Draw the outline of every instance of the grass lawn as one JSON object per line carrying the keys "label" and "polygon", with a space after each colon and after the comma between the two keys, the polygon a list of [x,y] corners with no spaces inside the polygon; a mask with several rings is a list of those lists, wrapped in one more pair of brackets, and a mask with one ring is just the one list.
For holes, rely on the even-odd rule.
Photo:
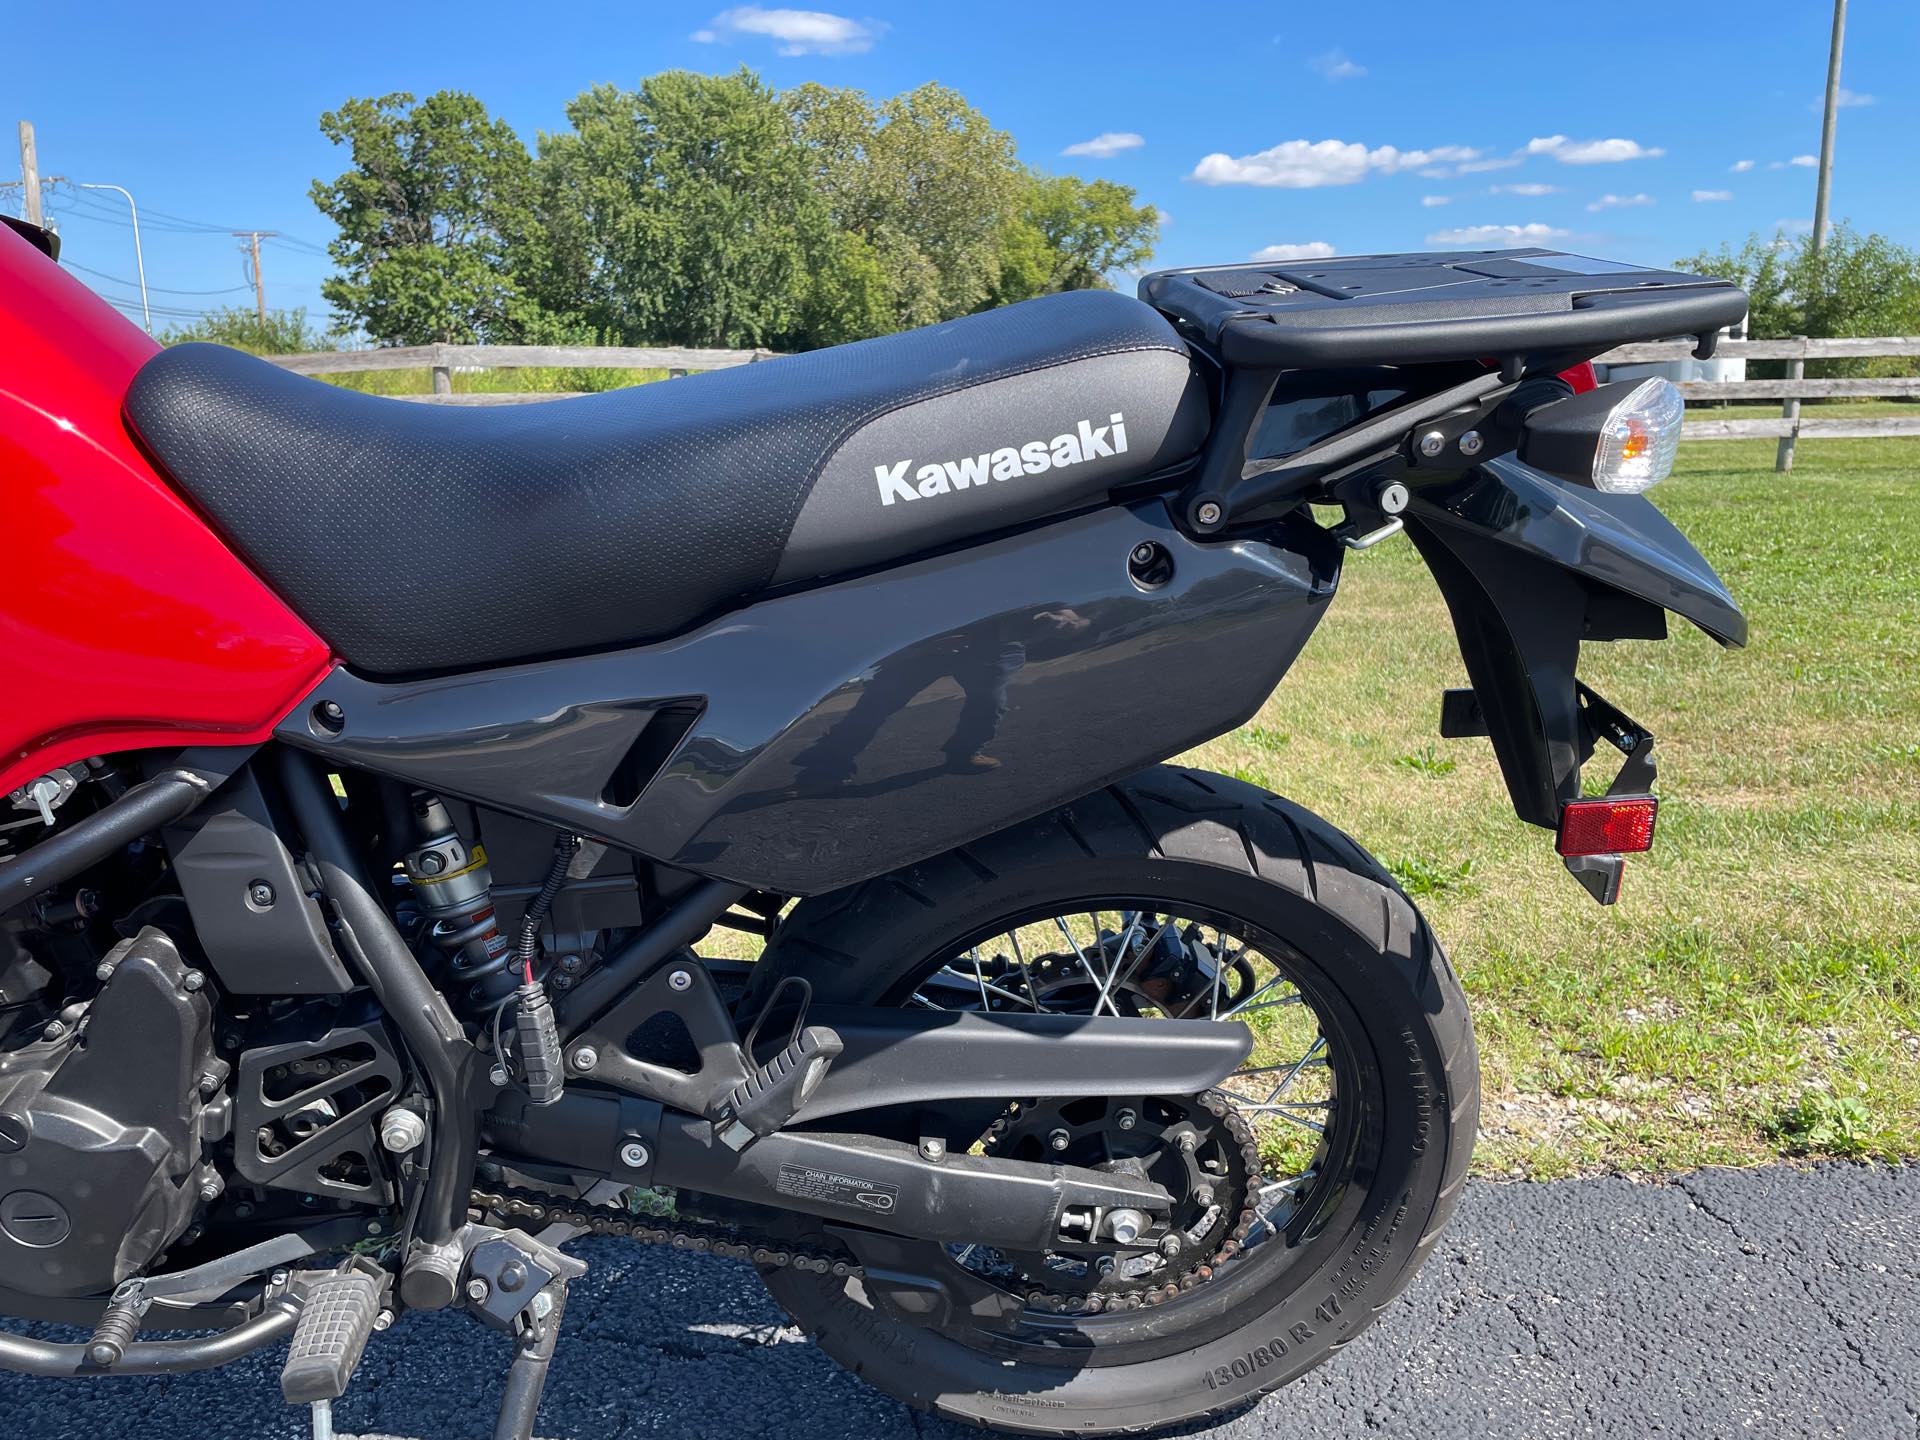
{"label": "grass lawn", "polygon": [[1646,1172],[1762,1161],[1779,1155],[1920,1156],[1920,442],[1803,441],[1792,477],[1772,473],[1773,441],[1690,443],[1656,498],[1725,578],[1753,621],[1749,648],[1728,652],[1677,620],[1671,641],[1589,645],[1582,676],[1659,737],[1661,820],[1656,851],[1630,862],[1621,903],[1600,909],[1558,865],[1549,836],[1513,818],[1487,741],[1437,738],[1439,692],[1466,680],[1441,599],[1409,543],[1399,539],[1350,560],[1340,596],[1296,668],[1253,724],[1186,757],[1267,786],[1329,816],[1391,865],[1447,944],[1474,1006],[1487,1085],[1477,1166],[1483,1174],[1545,1177],[1596,1170]]}

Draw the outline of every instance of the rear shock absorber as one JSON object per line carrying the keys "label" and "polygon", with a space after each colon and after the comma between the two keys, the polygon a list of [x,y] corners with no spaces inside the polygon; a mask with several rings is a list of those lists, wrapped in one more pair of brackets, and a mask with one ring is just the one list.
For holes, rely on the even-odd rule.
{"label": "rear shock absorber", "polygon": [[403,866],[417,904],[430,923],[428,934],[431,943],[451,956],[444,987],[456,1007],[471,1012],[489,1011],[514,991],[517,977],[513,972],[514,948],[498,930],[484,846],[468,847],[440,798],[419,790],[411,798],[416,844],[404,855]]}

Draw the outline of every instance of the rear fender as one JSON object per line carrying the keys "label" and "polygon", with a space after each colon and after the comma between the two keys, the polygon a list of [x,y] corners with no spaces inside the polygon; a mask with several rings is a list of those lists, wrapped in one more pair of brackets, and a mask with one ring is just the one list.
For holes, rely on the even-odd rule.
{"label": "rear fender", "polygon": [[1684,536],[1645,497],[1606,495],[1561,481],[1508,458],[1481,465],[1452,487],[1415,492],[1403,519],[1449,607],[1476,703],[1479,730],[1455,714],[1450,734],[1486,733],[1493,744],[1516,814],[1528,823],[1555,828],[1563,805],[1580,795],[1580,771],[1594,747],[1597,725],[1576,678],[1582,640],[1664,639],[1669,609],[1727,646],[1745,645],[1748,622],[1717,575]]}

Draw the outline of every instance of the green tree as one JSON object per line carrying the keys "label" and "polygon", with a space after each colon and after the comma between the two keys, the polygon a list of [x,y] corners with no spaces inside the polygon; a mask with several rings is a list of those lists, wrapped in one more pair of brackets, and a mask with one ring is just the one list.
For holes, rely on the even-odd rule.
{"label": "green tree", "polygon": [[346,329],[357,327],[381,344],[505,342],[558,338],[578,329],[577,322],[541,311],[513,276],[515,254],[534,240],[530,156],[514,131],[469,94],[443,90],[417,103],[407,92],[353,100],[321,117],[322,132],[336,144],[347,145],[353,167],[331,182],[316,180],[309,193],[340,233],[328,250],[342,271],[321,286]]}
{"label": "green tree", "polygon": [[305,308],[269,310],[263,323],[256,310],[236,307],[210,310],[189,325],[171,327],[159,337],[166,346],[198,341],[216,343],[259,355],[293,354],[333,348],[329,340],[308,324]]}
{"label": "green tree", "polygon": [[592,325],[626,342],[738,347],[763,345],[798,328],[806,308],[809,257],[838,265],[824,205],[809,192],[805,166],[779,98],[756,77],[744,70],[720,77],[677,71],[654,75],[633,92],[602,84],[578,97],[566,108],[571,131],[541,135],[535,182],[545,226],[534,289],[550,309],[576,306]]}
{"label": "green tree", "polygon": [[836,226],[858,238],[885,277],[891,296],[889,330],[929,323],[977,310],[992,297],[1000,277],[1001,234],[1019,201],[1022,179],[1011,138],[950,88],[930,83],[875,105],[860,91],[805,84],[785,96],[796,134],[808,156],[813,192],[823,199]]}
{"label": "green tree", "polygon": [[[1833,228],[1822,246],[1815,248],[1810,236],[1765,238],[1753,233],[1738,250],[1726,245],[1675,262],[1678,269],[1734,279],[1750,296],[1749,333],[1756,338],[1906,335],[1920,332],[1920,253],[1877,234],[1862,235],[1844,225]],[[1900,361],[1810,361],[1812,373],[1829,374],[1901,367]]]}
{"label": "green tree", "polygon": [[1000,304],[1063,290],[1106,287],[1106,272],[1139,268],[1151,258],[1160,225],[1154,207],[1134,204],[1135,191],[1113,182],[1033,173],[1026,178],[1020,208],[1005,224],[1000,239],[1000,272],[993,299]]}

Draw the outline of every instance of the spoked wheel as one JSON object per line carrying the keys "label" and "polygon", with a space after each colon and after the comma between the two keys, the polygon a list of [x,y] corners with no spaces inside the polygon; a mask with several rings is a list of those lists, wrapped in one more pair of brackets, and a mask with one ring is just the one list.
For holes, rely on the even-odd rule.
{"label": "spoked wheel", "polygon": [[1047,1310],[1090,1314],[1164,1305],[1251,1262],[1264,1246],[1268,1262],[1279,1257],[1274,1242],[1305,1233],[1323,1201],[1343,1189],[1356,1162],[1358,1106],[1339,1107],[1343,1070],[1347,1094],[1360,1091],[1346,1050],[1329,1042],[1338,1018],[1329,999],[1316,1003],[1301,987],[1309,969],[1288,945],[1244,917],[1183,911],[1164,898],[1136,897],[1018,921],[933,959],[907,1003],[932,1008],[1245,1022],[1256,1038],[1249,1060],[1213,1094],[1193,1097],[1117,1097],[1023,1102],[998,1119],[982,1140],[983,1153],[1125,1171],[1161,1182],[1176,1199],[1171,1219],[1130,1245],[1087,1243],[1069,1251],[1012,1256],[979,1247],[953,1247],[957,1264]]}
{"label": "spoked wheel", "polygon": [[1242,1022],[1255,1034],[1247,1064],[1208,1095],[1025,1099],[954,1142],[998,1154],[1110,1169],[1153,1179],[1174,1197],[1171,1217],[1109,1220],[1105,1232],[1034,1254],[928,1244],[921,1263],[1012,1298],[995,1325],[958,1306],[938,1324],[906,1324],[867,1293],[860,1278],[768,1271],[769,1291],[829,1353],[899,1399],[959,1419],[1030,1433],[1139,1431],[1228,1412],[1310,1368],[1354,1336],[1413,1274],[1458,1199],[1477,1118],[1477,1067],[1463,997],[1424,921],[1377,864],[1326,822],[1250,786],[1197,772],[1161,768],[957,852],[795,908],[761,960],[766,978],[803,972],[826,1002]]}

